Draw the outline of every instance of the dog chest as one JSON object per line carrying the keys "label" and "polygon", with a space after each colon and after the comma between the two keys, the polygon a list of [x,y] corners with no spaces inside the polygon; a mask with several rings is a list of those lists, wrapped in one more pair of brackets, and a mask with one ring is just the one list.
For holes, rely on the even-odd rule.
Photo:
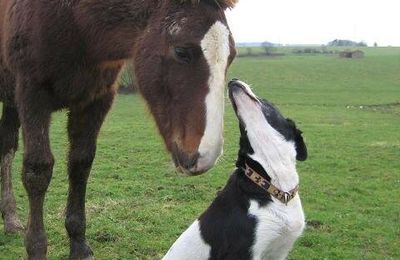
{"label": "dog chest", "polygon": [[257,221],[255,232],[255,240],[252,249],[253,260],[266,259],[283,259],[287,256],[295,241],[301,234],[305,226],[305,221],[304,214],[299,196],[296,196],[288,205],[278,202],[269,203],[265,206],[260,206],[258,202],[254,201],[250,201],[250,206],[248,212],[249,215],[254,217]]}

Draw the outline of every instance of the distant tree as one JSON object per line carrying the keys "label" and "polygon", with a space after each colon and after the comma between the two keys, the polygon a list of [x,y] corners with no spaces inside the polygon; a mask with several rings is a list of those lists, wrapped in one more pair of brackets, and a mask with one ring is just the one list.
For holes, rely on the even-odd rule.
{"label": "distant tree", "polygon": [[252,56],[252,48],[251,47],[247,47],[246,49],[247,53],[247,56]]}
{"label": "distant tree", "polygon": [[378,47],[378,45],[376,41],[374,44],[374,47]]}
{"label": "distant tree", "polygon": [[335,47],[341,47],[345,46],[349,47],[354,46],[365,47],[368,45],[364,42],[360,42],[358,43],[354,41],[349,40],[335,39],[327,44],[328,46]]}
{"label": "distant tree", "polygon": [[356,44],[358,45],[355,46],[363,47],[367,47],[367,44],[364,42],[362,41]]}
{"label": "distant tree", "polygon": [[274,44],[266,41],[262,43],[261,46],[263,47],[264,51],[267,56],[268,56],[269,54],[270,56],[273,51],[275,47],[274,48]]}

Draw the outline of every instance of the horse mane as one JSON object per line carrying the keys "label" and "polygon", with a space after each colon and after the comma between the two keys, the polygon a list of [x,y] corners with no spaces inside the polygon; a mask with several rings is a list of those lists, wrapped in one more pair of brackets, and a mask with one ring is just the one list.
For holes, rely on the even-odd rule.
{"label": "horse mane", "polygon": [[202,1],[204,1],[215,4],[216,5],[225,9],[228,8],[233,8],[239,0],[180,0],[181,3],[188,3],[188,2],[193,4],[194,5],[198,4]]}

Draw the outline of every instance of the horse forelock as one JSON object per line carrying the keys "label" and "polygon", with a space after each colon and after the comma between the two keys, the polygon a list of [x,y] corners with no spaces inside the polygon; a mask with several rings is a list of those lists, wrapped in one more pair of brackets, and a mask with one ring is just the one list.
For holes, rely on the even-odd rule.
{"label": "horse forelock", "polygon": [[224,8],[234,8],[234,7],[237,3],[240,0],[178,0],[179,2],[184,3],[190,3],[194,5],[198,4],[202,1],[207,1],[213,3],[214,3],[218,6]]}

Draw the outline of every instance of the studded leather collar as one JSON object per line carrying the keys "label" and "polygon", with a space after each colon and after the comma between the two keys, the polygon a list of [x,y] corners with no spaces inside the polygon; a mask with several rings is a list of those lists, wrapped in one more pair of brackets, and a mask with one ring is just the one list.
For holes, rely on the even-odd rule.
{"label": "studded leather collar", "polygon": [[272,184],[254,170],[246,164],[245,174],[247,177],[257,185],[277,199],[286,205],[291,200],[295,197],[299,189],[299,185],[298,185],[293,189],[289,191],[285,192],[279,189]]}

